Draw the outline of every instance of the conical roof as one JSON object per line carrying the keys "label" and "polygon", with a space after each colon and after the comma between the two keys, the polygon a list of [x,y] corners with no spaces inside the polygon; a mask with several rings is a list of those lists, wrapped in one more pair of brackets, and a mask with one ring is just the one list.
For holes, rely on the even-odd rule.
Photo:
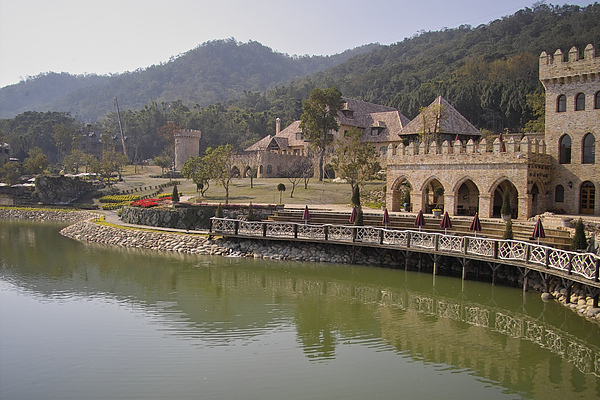
{"label": "conical roof", "polygon": [[446,134],[470,136],[481,136],[481,132],[476,128],[446,100],[443,97],[439,96],[424,110],[407,125],[402,131],[402,135],[423,133],[423,130],[433,133],[434,132]]}

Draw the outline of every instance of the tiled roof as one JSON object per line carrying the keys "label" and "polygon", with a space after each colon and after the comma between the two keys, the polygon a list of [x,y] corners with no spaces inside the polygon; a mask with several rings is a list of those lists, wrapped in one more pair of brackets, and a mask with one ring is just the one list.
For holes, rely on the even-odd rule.
{"label": "tiled roof", "polygon": [[252,145],[244,150],[245,151],[249,152],[254,151],[265,151],[270,142],[272,137],[274,136],[268,135],[267,135],[262,139]]}
{"label": "tiled roof", "polygon": [[430,104],[427,108],[416,117],[403,129],[402,134],[415,134],[422,133],[425,119],[425,128],[432,132],[436,130],[434,125],[435,119],[431,114],[437,112],[436,106],[441,106],[441,115],[438,126],[437,132],[447,134],[457,134],[469,136],[481,136],[481,133],[452,106],[443,98],[440,96]]}

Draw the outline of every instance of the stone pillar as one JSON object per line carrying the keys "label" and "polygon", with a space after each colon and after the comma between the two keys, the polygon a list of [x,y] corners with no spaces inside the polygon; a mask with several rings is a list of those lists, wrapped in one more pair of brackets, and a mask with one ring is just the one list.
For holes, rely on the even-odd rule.
{"label": "stone pillar", "polygon": [[480,192],[479,199],[479,216],[483,218],[489,218],[493,217],[493,196],[487,195],[489,194],[481,194]]}
{"label": "stone pillar", "polygon": [[180,172],[184,164],[193,156],[199,156],[199,143],[201,136],[201,130],[181,130],[175,134],[175,169]]}
{"label": "stone pillar", "polygon": [[452,194],[452,195],[444,193],[444,211],[447,211],[449,215],[456,215],[456,198],[457,194]]}

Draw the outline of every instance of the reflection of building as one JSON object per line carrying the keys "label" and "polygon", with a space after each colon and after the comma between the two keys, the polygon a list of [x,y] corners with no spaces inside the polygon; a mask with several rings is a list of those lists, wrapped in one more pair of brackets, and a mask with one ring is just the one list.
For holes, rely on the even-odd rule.
{"label": "reflection of building", "polygon": [[[387,158],[387,205],[392,210],[400,210],[406,191],[410,191],[410,201],[413,210],[428,211],[432,208],[443,208],[451,214],[471,214],[478,211],[484,217],[499,216],[503,194],[508,190],[514,217],[527,218],[547,210],[577,214],[600,214],[600,207],[595,191],[600,183],[600,174],[595,149],[595,138],[600,132],[600,59],[595,57],[593,45],[588,45],[581,61],[576,48],[571,49],[567,62],[559,49],[553,57],[543,52],[540,57],[540,79],[546,89],[546,132],[543,139],[532,135],[522,137],[499,137],[492,143],[482,140],[478,141],[475,135],[459,135],[453,140],[414,142],[407,145],[389,146]],[[434,129],[424,128],[420,132],[430,132]],[[429,117],[429,124],[437,119]],[[439,132],[446,132],[443,127]]]}
{"label": "reflection of building", "polygon": [[192,156],[196,157],[199,156],[199,143],[201,136],[201,131],[199,130],[182,129],[177,133],[175,135],[175,168],[177,171],[181,171],[182,167]]}

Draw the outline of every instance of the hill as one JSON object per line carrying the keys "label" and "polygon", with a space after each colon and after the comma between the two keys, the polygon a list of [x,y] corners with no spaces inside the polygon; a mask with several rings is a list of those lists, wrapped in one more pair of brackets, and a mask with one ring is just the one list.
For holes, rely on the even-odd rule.
{"label": "hill", "polygon": [[159,103],[180,100],[189,107],[197,105],[201,107],[238,97],[247,91],[265,91],[297,79],[334,66],[343,62],[354,56],[380,46],[376,44],[366,45],[331,56],[314,56],[292,57],[277,52],[257,42],[242,43],[232,39],[207,42],[165,63],[134,71],[110,76],[77,76],[64,73],[45,73],[10,86],[0,89],[0,118],[9,118],[26,111],[61,111],[68,112],[86,122],[96,121],[114,109],[114,96],[118,97],[120,106],[126,109],[141,109],[153,99]]}

